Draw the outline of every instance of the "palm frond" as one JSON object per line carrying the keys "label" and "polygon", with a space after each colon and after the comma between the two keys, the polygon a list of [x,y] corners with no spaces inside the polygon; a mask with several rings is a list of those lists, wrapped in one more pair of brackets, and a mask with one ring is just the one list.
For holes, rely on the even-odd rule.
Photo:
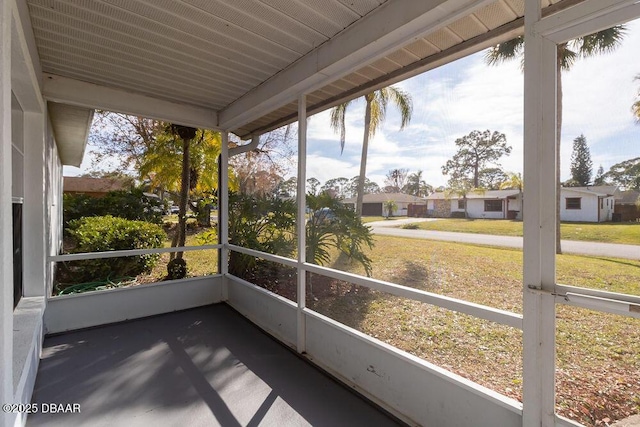
{"label": "palm frond", "polygon": [[485,61],[490,65],[497,65],[503,62],[506,62],[515,58],[522,54],[524,47],[524,36],[519,36],[515,38],[491,47],[485,54]]}
{"label": "palm frond", "polygon": [[577,47],[577,51],[581,57],[589,57],[604,53],[609,53],[616,49],[621,43],[626,33],[626,27],[622,25],[618,25],[613,27],[585,36],[579,38],[574,41]]}
{"label": "palm frond", "polygon": [[410,94],[397,87],[392,86],[385,89],[388,89],[389,97],[394,103],[400,112],[401,116],[401,125],[400,129],[405,128],[409,123],[411,119],[413,111],[413,106],[412,99]]}
{"label": "palm frond", "polygon": [[338,105],[331,110],[330,119],[330,124],[333,130],[340,133],[340,139],[341,155],[344,150],[345,143],[346,137],[346,125],[345,121],[347,108],[350,102],[346,102]]}

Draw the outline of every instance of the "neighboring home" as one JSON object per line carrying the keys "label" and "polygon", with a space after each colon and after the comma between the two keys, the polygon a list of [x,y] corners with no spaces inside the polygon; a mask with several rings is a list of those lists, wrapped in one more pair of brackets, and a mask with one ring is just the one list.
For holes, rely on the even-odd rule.
{"label": "neighboring home", "polygon": [[[392,216],[406,216],[407,214],[409,204],[425,204],[426,202],[424,198],[422,198],[402,193],[378,193],[374,194],[365,194],[363,197],[363,202],[362,215],[369,216],[386,216],[387,213],[384,210],[384,203],[387,201],[392,200],[397,204],[397,209],[393,212]],[[354,206],[356,202],[356,198],[344,199],[344,204]]]}
{"label": "neighboring home", "polygon": [[104,197],[108,192],[113,191],[127,189],[129,184],[123,180],[115,178],[104,178],[82,177],[64,177],[63,186],[63,193],[68,194],[85,194],[92,197]]}
{"label": "neighboring home", "polygon": [[[615,205],[614,194],[617,188],[613,186],[599,186],[597,187],[564,187],[561,191],[561,197],[560,216],[562,221],[587,222],[599,222],[612,221]],[[467,213],[467,218],[510,219],[522,219],[521,212],[521,193],[517,190],[489,190],[482,192],[472,192],[466,195]],[[439,217],[463,216],[465,211],[465,199],[457,194],[446,195],[445,193],[434,193],[427,197],[427,208],[430,216]]]}
{"label": "neighboring home", "polygon": [[456,194],[449,195],[441,192],[437,192],[432,194],[427,197],[427,208],[430,216],[439,217],[464,216],[466,202],[467,217],[472,218],[505,219],[521,219],[521,199],[519,190],[488,190],[483,192],[471,192],[467,194],[466,199]]}
{"label": "neighboring home", "polygon": [[628,190],[626,191],[616,191],[614,194],[615,204],[614,217],[614,221],[637,221],[640,217],[640,206],[637,204],[640,199],[640,191],[634,190]]}
{"label": "neighboring home", "polygon": [[612,221],[613,217],[615,201],[614,196],[616,190],[616,186],[590,186],[586,187],[563,187],[561,190],[560,214],[561,221],[580,222],[601,222]]}

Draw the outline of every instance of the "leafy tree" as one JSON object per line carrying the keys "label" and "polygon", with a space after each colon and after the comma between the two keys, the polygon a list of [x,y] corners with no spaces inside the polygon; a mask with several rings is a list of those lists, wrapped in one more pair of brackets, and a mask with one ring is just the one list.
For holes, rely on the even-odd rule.
{"label": "leafy tree", "polygon": [[501,168],[483,168],[479,173],[479,187],[484,188],[491,190],[495,190],[500,188],[501,183],[508,179],[507,175],[503,171]]}
{"label": "leafy tree", "polygon": [[613,165],[610,169],[604,176],[606,180],[626,190],[640,190],[640,157],[630,159]]}
{"label": "leafy tree", "polygon": [[573,140],[573,149],[571,159],[571,169],[572,182],[576,185],[571,185],[574,186],[583,187],[588,185],[591,181],[593,164],[591,158],[590,152],[587,143],[586,138],[582,134]]}
{"label": "leafy tree", "polygon": [[475,130],[465,136],[454,141],[459,150],[450,161],[449,159],[442,168],[443,174],[449,174],[454,181],[459,181],[464,178],[470,178],[473,188],[480,188],[480,171],[485,168],[488,163],[495,163],[504,155],[510,154],[511,150],[511,146],[507,145],[505,135],[495,131],[492,133],[489,129],[483,132]]}
{"label": "leafy tree", "polygon": [[499,189],[517,189],[522,193],[524,186],[522,175],[519,173],[508,172],[506,175],[506,179],[500,183]]}
{"label": "leafy tree", "polygon": [[402,190],[404,193],[412,195],[418,197],[425,197],[433,192],[433,187],[426,183],[422,178],[422,173],[424,173],[420,170],[415,173],[409,174],[407,178],[407,182]]}
{"label": "leafy tree", "polygon": [[386,216],[387,218],[392,217],[394,212],[396,211],[398,207],[396,202],[393,200],[388,200],[383,203],[384,211],[386,212]]}
{"label": "leafy tree", "polygon": [[[363,194],[376,194],[382,191],[378,184],[372,181],[368,178],[365,179]],[[358,192],[357,192],[359,181],[359,176],[354,176],[350,181],[348,189],[348,197],[353,197],[357,196]]]}
{"label": "leafy tree", "polygon": [[297,177],[291,177],[286,180],[282,181],[279,186],[276,194],[280,197],[295,197],[297,193]]}
{"label": "leafy tree", "polygon": [[313,195],[317,195],[319,186],[321,184],[319,180],[314,177],[312,177],[307,179],[307,192]]}
{"label": "leafy tree", "polygon": [[346,197],[349,186],[349,179],[343,177],[329,179],[321,188],[322,192],[327,192],[333,194],[335,197],[343,199]]}
{"label": "leafy tree", "polygon": [[400,193],[405,186],[407,182],[407,178],[409,170],[404,168],[400,169],[395,169],[388,171],[385,180],[385,188],[390,190],[386,192],[396,193]]}
{"label": "leafy tree", "polygon": [[448,188],[444,191],[446,199],[451,199],[453,195],[457,195],[458,197],[462,197],[464,204],[464,217],[467,218],[468,216],[467,203],[467,195],[472,192],[477,188],[474,186],[472,181],[468,178],[461,177],[457,179],[450,179],[448,183]]}
{"label": "leafy tree", "polygon": [[[568,71],[578,58],[585,58],[613,51],[620,45],[626,30],[624,26],[616,26],[565,43],[557,44],[556,90],[557,96],[557,119],[556,138],[557,142],[556,151],[556,181],[557,185],[556,194],[556,253],[561,254],[560,202],[561,188],[561,167],[560,156],[562,121],[562,99],[563,95],[562,84],[562,71]],[[520,36],[495,46],[488,51],[485,58],[488,64],[494,65],[517,58],[523,58],[524,48],[524,36]]]}
{"label": "leafy tree", "polygon": [[[365,109],[363,143],[359,178],[357,190],[356,212],[359,217],[362,213],[362,207],[366,174],[366,169],[369,139],[373,137],[376,131],[383,121],[386,115],[387,108],[389,101],[393,102],[401,113],[401,129],[408,125],[412,114],[412,101],[410,95],[398,88],[391,86],[375,91],[364,96],[366,104]],[[331,127],[335,130],[340,132],[341,151],[344,149],[346,128],[345,121],[346,112],[348,107],[353,101],[349,101],[333,108],[331,112]]]}
{"label": "leafy tree", "polygon": [[596,175],[594,179],[593,185],[596,186],[606,185],[605,175],[603,166],[601,165],[600,165],[597,171]]}

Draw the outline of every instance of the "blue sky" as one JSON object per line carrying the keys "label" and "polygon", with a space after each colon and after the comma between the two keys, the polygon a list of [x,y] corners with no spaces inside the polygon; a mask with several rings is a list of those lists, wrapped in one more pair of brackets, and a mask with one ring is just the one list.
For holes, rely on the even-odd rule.
{"label": "blue sky", "polygon": [[[489,130],[505,133],[508,142],[513,148],[511,155],[502,159],[501,163],[505,171],[521,172],[523,163],[522,145],[523,79],[519,61],[489,67],[484,61],[484,51],[397,84],[413,96],[414,112],[410,126],[399,132],[399,115],[390,107],[386,122],[370,143],[367,176],[382,185],[384,177],[390,169],[407,168],[413,172],[421,169],[427,183],[435,186],[444,185],[447,179],[441,172],[441,167],[456,151],[454,141],[474,130]],[[640,125],[636,124],[630,110],[640,83],[633,78],[640,73],[640,20],[627,24],[628,32],[623,43],[614,53],[578,61],[570,71],[563,74],[564,98],[562,144],[562,179],[569,179],[569,166],[573,139],[583,133],[587,139],[594,164],[594,174],[601,163],[606,171],[613,164],[640,155]],[[347,135],[344,153],[340,155],[338,136],[329,128],[329,112],[324,112],[311,117],[309,125],[307,176],[317,178],[322,182],[330,178],[340,176],[350,178],[358,174],[362,142],[364,103],[360,102],[350,107],[347,117]]]}

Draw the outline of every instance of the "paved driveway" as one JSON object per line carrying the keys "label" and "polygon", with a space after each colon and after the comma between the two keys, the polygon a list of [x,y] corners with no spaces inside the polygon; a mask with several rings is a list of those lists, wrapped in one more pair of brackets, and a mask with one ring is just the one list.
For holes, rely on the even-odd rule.
{"label": "paved driveway", "polygon": [[[408,218],[396,220],[379,221],[368,223],[374,234],[383,235],[455,242],[503,247],[518,248],[523,248],[523,237],[467,233],[404,229],[398,228],[404,224],[438,220],[434,218]],[[567,240],[562,240],[562,253],[621,258],[627,259],[640,260],[640,246],[634,245],[602,243]]]}

